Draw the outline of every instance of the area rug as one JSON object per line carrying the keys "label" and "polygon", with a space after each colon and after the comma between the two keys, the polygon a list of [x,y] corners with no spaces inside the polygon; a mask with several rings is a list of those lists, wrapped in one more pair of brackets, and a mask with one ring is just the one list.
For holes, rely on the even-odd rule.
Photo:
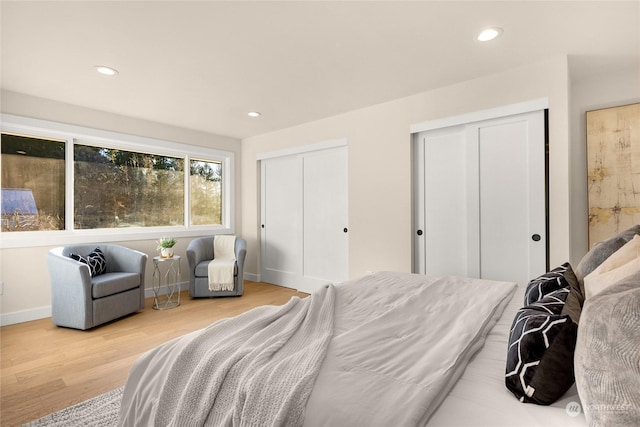
{"label": "area rug", "polygon": [[123,387],[120,387],[98,396],[79,403],[23,425],[23,427],[41,427],[48,426],[61,427],[107,427],[116,425],[122,397]]}

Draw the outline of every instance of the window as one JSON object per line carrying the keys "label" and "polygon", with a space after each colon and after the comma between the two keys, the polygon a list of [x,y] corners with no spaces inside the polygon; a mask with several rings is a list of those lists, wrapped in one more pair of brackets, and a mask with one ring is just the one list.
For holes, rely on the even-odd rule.
{"label": "window", "polygon": [[0,139],[2,172],[1,179],[2,205],[1,232],[16,231],[57,230],[64,229],[65,203],[65,141],[4,133]]}
{"label": "window", "polygon": [[74,228],[81,229],[165,226],[184,225],[184,159],[175,157],[146,154],[129,151],[74,144]]}
{"label": "window", "polygon": [[190,223],[193,225],[222,224],[222,163],[202,160],[191,160],[190,165],[190,192],[191,214]]}
{"label": "window", "polygon": [[1,148],[2,226],[2,247],[32,246],[87,241],[123,241],[129,239],[157,239],[160,235],[185,236],[202,235],[203,230],[233,233],[232,187],[233,153],[133,136],[2,114]]}

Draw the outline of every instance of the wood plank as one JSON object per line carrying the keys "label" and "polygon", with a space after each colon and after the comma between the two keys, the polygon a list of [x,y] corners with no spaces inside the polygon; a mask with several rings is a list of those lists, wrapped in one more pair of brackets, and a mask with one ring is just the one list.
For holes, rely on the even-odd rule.
{"label": "wood plank", "polygon": [[56,327],[49,318],[0,328],[0,355],[2,360],[0,372],[0,426],[18,426],[123,385],[133,362],[144,352],[175,337],[207,326],[216,320],[237,315],[254,307],[262,305],[282,305],[293,296],[304,297],[308,295],[291,289],[262,283],[246,281],[244,296],[207,299],[190,299],[186,292],[181,293],[181,306],[168,310],[160,311],[151,309],[152,299],[147,300],[145,310],[87,331]]}

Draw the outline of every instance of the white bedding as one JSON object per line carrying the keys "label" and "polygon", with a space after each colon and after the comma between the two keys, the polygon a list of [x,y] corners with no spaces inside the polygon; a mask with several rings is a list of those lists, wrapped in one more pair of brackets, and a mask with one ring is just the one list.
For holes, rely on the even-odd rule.
{"label": "white bedding", "polygon": [[335,334],[307,405],[304,426],[381,426],[420,426],[424,424],[462,372],[471,356],[482,346],[486,334],[499,318],[516,285],[512,283],[453,277],[439,278],[399,273],[382,272],[344,285],[336,301]]}
{"label": "white bedding", "polygon": [[[455,386],[429,421],[428,427],[516,427],[562,427],[587,426],[583,411],[575,411],[576,405],[581,403],[574,386],[557,402],[549,406],[543,406],[520,402],[505,388],[504,379],[509,331],[516,313],[523,305],[525,287],[518,288],[501,318],[487,337],[485,345],[468,364],[467,368]],[[568,412],[567,405],[571,405]]]}
{"label": "white bedding", "polygon": [[[335,309],[333,337],[329,342],[325,358],[306,406],[304,424],[308,426],[399,426],[424,425],[450,389],[501,314],[515,287],[513,283],[449,277],[436,278],[410,274],[385,272],[372,275],[335,287]],[[120,425],[152,425],[158,408],[158,400],[167,381],[168,370],[184,349],[203,332],[197,331],[155,348],[140,358],[133,367],[125,388],[120,415]],[[163,399],[167,398],[165,389]]]}

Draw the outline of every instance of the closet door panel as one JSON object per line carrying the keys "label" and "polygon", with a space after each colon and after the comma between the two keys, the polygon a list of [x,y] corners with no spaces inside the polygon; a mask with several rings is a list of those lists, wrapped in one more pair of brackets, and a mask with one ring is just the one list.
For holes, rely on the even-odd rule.
{"label": "closet door panel", "polygon": [[466,145],[464,129],[454,128],[441,133],[424,135],[421,142],[424,146],[424,203],[423,214],[424,242],[424,273],[430,275],[468,275],[467,260],[466,157]]}
{"label": "closet door panel", "polygon": [[303,238],[303,277],[301,291],[312,292],[324,284],[342,282],[348,278],[348,267],[347,162],[347,149],[345,147],[309,153],[303,157],[303,209],[304,213]]}
{"label": "closet door panel", "polygon": [[481,256],[480,271],[481,277],[497,280],[512,280],[528,276],[529,269],[528,248],[529,193],[528,188],[527,166],[526,147],[513,141],[521,141],[526,132],[526,123],[521,122],[502,126],[488,126],[479,129],[479,185],[480,217],[480,252]]}
{"label": "closet door panel", "polygon": [[[524,285],[532,278],[546,271],[545,198],[544,153],[545,149],[543,112],[538,112],[502,119],[498,119],[474,125],[478,137],[479,169],[478,185],[479,195],[480,277],[489,279],[515,281]],[[532,238],[533,234],[540,236],[539,241]]]}
{"label": "closet door panel", "polygon": [[270,159],[262,161],[262,219],[261,226],[262,280],[268,283],[281,285],[297,289],[300,277],[301,254],[300,239],[302,228],[301,201],[300,197],[302,177],[301,160],[295,156],[290,156]]}

